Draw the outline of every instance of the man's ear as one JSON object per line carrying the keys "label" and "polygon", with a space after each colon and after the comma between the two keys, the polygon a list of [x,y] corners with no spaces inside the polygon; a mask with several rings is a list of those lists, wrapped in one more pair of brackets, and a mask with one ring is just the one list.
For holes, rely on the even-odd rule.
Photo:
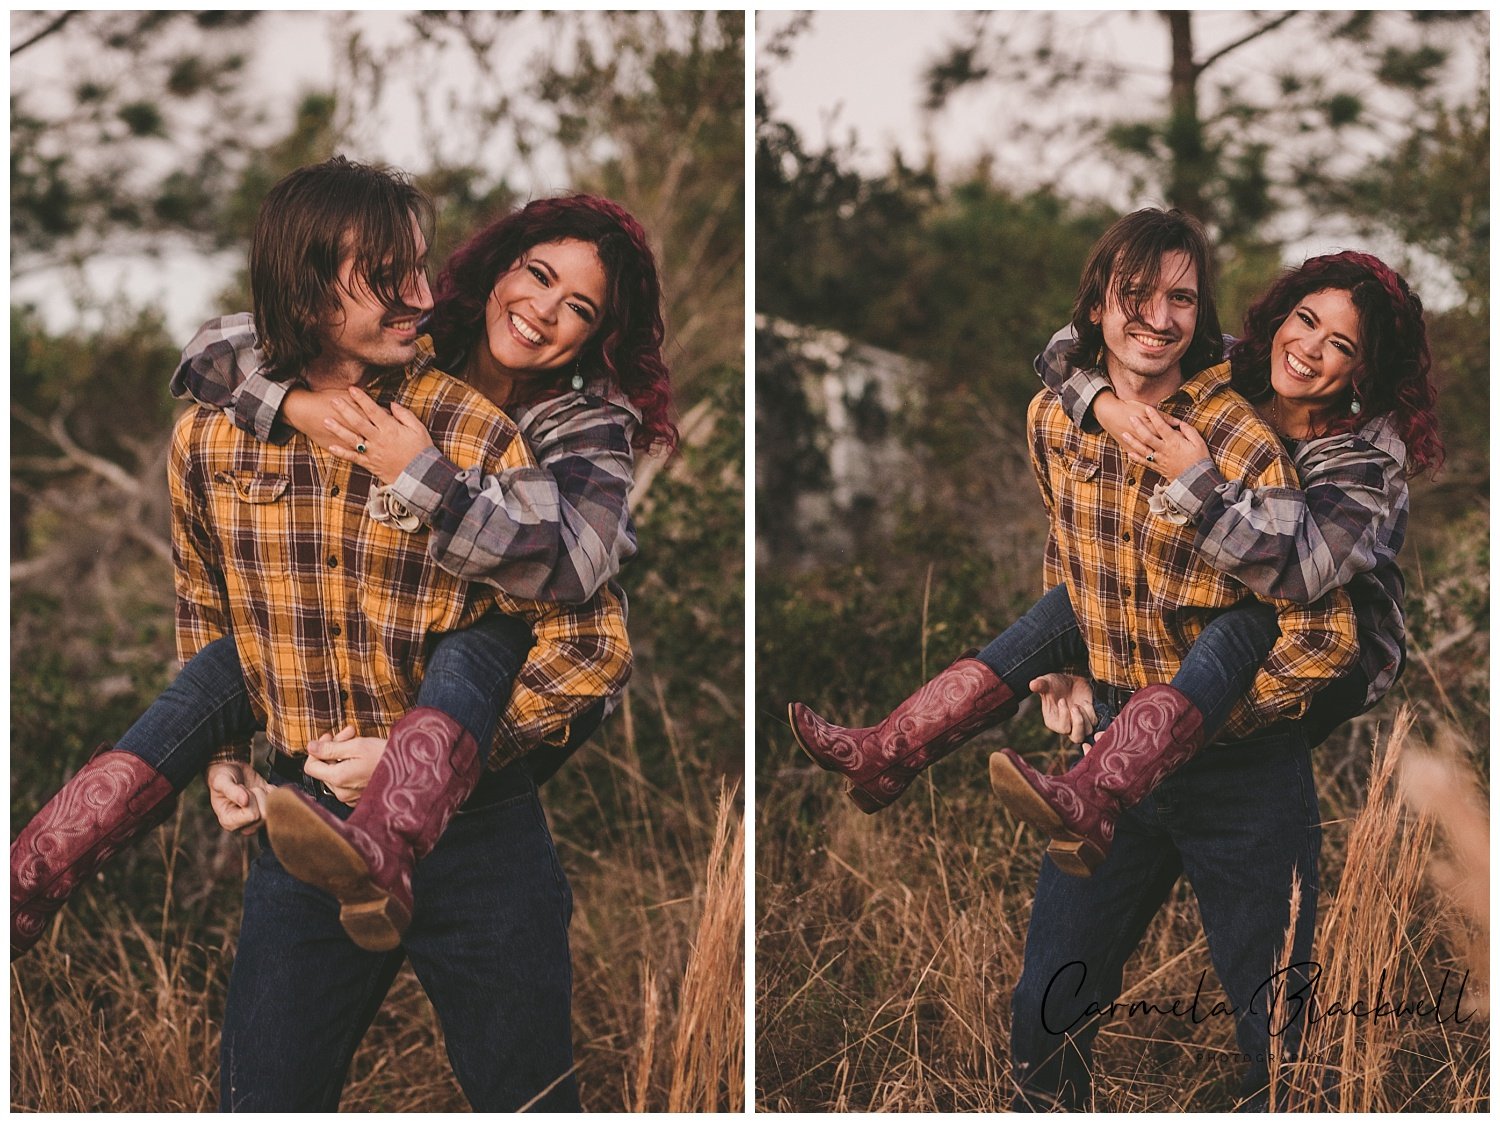
{"label": "man's ear", "polygon": [[1102,309],[1100,305],[1096,305],[1089,311],[1089,322],[1095,325],[1100,325],[1102,318]]}

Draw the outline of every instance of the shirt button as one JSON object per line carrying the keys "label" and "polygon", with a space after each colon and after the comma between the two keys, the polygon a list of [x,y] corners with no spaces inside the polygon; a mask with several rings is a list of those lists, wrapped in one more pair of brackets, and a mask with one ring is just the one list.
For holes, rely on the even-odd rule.
{"label": "shirt button", "polygon": [[339,697],[341,702],[348,702],[348,694],[346,690],[341,688],[339,691]]}
{"label": "shirt button", "polygon": [[341,636],[341,628],[339,624],[335,623],[330,626],[330,634],[335,637]]}
{"label": "shirt button", "polygon": [[1125,531],[1122,535],[1122,540],[1126,542],[1130,541],[1131,536],[1129,531]]}
{"label": "shirt button", "polygon": [[340,493],[340,488],[337,484],[333,484],[330,490],[330,496],[337,497]]}
{"label": "shirt button", "polygon": [[1133,477],[1129,477],[1127,480],[1127,485],[1132,486],[1136,485],[1136,479]]}
{"label": "shirt button", "polygon": [[338,564],[338,560],[336,556],[330,555],[327,560],[327,564],[329,568],[337,568]]}

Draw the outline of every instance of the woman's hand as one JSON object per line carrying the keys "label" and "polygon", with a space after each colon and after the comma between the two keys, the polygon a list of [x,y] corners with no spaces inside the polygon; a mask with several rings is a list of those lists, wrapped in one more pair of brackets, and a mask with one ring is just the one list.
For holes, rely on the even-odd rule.
{"label": "woman's hand", "polygon": [[1136,420],[1160,413],[1155,407],[1144,402],[1124,401],[1108,389],[1097,394],[1092,404],[1094,415],[1101,428],[1118,443],[1122,443],[1122,437],[1131,430]]}
{"label": "woman's hand", "polygon": [[208,767],[205,777],[213,810],[222,828],[228,832],[246,835],[254,834],[263,823],[265,814],[265,797],[267,785],[250,764],[242,762],[215,762]]}
{"label": "woman's hand", "polygon": [[1127,431],[1121,434],[1120,443],[1130,459],[1148,466],[1168,480],[1174,480],[1191,466],[1210,457],[1209,449],[1200,434],[1191,425],[1151,409],[1148,414],[1136,416]]}
{"label": "woman's hand", "polygon": [[324,424],[335,440],[328,447],[334,455],[363,467],[372,472],[382,484],[391,484],[416,456],[434,443],[420,420],[400,403],[394,403],[390,412],[386,411],[358,387],[351,387],[331,403],[335,416],[325,419]]}
{"label": "woman's hand", "polygon": [[357,804],[387,746],[386,738],[356,737],[354,726],[348,725],[335,734],[318,738],[307,746],[308,758],[304,765],[304,774],[325,784],[339,802],[353,807]]}
{"label": "woman's hand", "polygon": [[329,419],[337,416],[334,412],[334,403],[345,399],[346,391],[341,389],[316,391],[295,387],[288,390],[281,407],[281,415],[284,421],[321,448],[329,451],[334,440],[325,423]]}
{"label": "woman's hand", "polygon": [[1092,732],[1096,724],[1092,687],[1088,680],[1075,675],[1053,672],[1032,680],[1028,688],[1041,698],[1044,723],[1048,729],[1066,736],[1072,743],[1082,745]]}

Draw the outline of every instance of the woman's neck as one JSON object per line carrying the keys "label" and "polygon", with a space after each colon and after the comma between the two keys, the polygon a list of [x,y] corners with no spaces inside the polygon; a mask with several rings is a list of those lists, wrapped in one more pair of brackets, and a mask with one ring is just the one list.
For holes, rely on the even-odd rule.
{"label": "woman's neck", "polygon": [[1258,407],[1258,411],[1264,419],[1270,422],[1279,435],[1298,440],[1316,436],[1326,424],[1326,419],[1321,416],[1321,412],[1310,406],[1287,399],[1273,391],[1270,397]]}
{"label": "woman's neck", "polygon": [[462,369],[462,379],[499,408],[504,409],[516,396],[518,391],[531,377],[530,373],[515,372],[498,364],[482,342],[476,346]]}

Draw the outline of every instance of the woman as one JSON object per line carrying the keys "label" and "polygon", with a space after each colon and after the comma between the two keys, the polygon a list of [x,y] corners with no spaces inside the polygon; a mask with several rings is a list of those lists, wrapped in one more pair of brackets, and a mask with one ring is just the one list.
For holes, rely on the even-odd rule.
{"label": "woman", "polygon": [[[608,199],[577,196],[539,200],[487,227],[457,251],[441,275],[429,323],[439,361],[511,414],[540,466],[486,479],[441,457],[413,415],[390,416],[355,389],[349,399],[294,390],[265,377],[250,316],[234,316],[206,325],[185,352],[172,389],[227,410],[236,423],[265,439],[286,438],[282,418],[374,473],[382,484],[369,516],[410,530],[427,525],[433,562],[464,578],[490,582],[521,598],[570,603],[619,594],[610,581],[636,549],[627,503],[635,449],[675,445],[657,269],[644,232],[629,214]],[[168,816],[179,792],[224,743],[248,736],[254,727],[231,637],[202,650],[114,749],[91,761],[32,821],[12,846],[12,957],[30,949],[72,890],[117,851]],[[409,867],[431,847],[480,774],[447,776],[443,805],[416,845],[390,830],[380,801],[359,799],[362,788],[380,789],[389,749],[371,774],[362,774],[350,729],[310,746],[305,773],[357,808],[346,822],[318,807],[289,784],[264,793],[252,777],[243,792],[211,792],[221,823],[254,831],[264,802],[268,828],[289,869],[339,896],[350,937],[374,951],[394,947],[410,914]],[[504,751],[487,762],[494,769],[542,743],[532,775],[543,778],[595,727],[617,700],[630,663],[616,636],[576,635],[569,681],[529,677],[522,664],[532,640],[523,622],[494,615],[436,645],[418,699],[419,706],[465,719],[479,746],[488,745],[511,688],[544,697],[551,719],[547,727],[504,727]],[[98,761],[122,757],[144,779],[122,788]],[[332,849],[348,862],[329,870],[321,860]]]}
{"label": "woman", "polygon": [[[1101,372],[1074,368],[1089,360],[1071,340],[1056,342],[1038,365],[1078,424],[1095,413],[1133,458],[1164,474],[1151,505],[1160,518],[1197,524],[1197,546],[1214,565],[1263,595],[1309,603],[1340,584],[1347,586],[1359,626],[1361,654],[1357,671],[1314,696],[1304,722],[1311,744],[1379,699],[1392,685],[1404,660],[1403,581],[1394,560],[1405,534],[1408,477],[1441,462],[1421,302],[1398,275],[1371,255],[1345,253],[1311,259],[1278,280],[1247,314],[1245,335],[1230,355],[1233,382],[1289,446],[1305,490],[1267,494],[1219,477],[1199,435],[1152,410],[1115,401]],[[998,796],[1022,818],[1051,835],[1050,853],[1063,870],[1085,877],[1106,856],[1118,811],[1133,804],[1214,736],[1235,700],[1245,693],[1276,636],[1274,614],[1263,604],[1223,612],[1201,635],[1170,686],[1147,687],[1128,700],[1117,721],[1065,777],[1040,776],[1008,749],[991,757],[991,782]],[[960,709],[941,704],[942,696],[966,693],[935,679],[877,727],[841,731],[795,703],[790,717],[799,743],[822,766],[850,774],[857,803],[872,811],[896,798],[916,772],[1010,713],[1025,689],[1044,692],[1050,725],[1081,734],[1092,722],[1090,696],[1045,673],[1083,657],[1065,587],[1058,586],[973,660],[960,660],[964,674],[985,679]]]}

